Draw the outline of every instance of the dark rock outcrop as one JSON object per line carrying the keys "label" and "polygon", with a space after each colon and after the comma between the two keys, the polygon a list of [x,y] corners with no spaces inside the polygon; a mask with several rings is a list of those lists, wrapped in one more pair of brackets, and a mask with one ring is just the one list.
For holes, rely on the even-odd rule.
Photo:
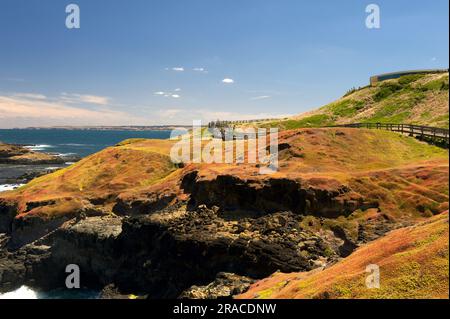
{"label": "dark rock outcrop", "polygon": [[11,203],[4,201],[0,201],[0,233],[2,233],[11,234],[13,221],[15,216],[17,212],[17,206],[15,203]]}
{"label": "dark rock outcrop", "polygon": [[[95,204],[101,205],[106,200],[111,202],[115,198],[100,198],[81,204],[82,210],[49,221],[32,215],[25,219],[15,219],[16,207],[1,204],[0,227],[7,237],[2,239],[2,245],[9,248],[0,258],[0,285],[9,289],[24,284],[42,289],[64,288],[67,264],[77,264],[80,268],[82,286],[99,289],[106,287],[105,295],[123,297],[129,294],[146,295],[150,298],[227,298],[236,293],[242,293],[253,280],[266,277],[277,271],[298,272],[321,268],[352,252],[359,244],[338,227],[324,234],[302,226],[307,215],[315,215],[322,219],[345,215],[371,204],[343,185],[324,188],[303,185],[300,181],[286,179],[244,180],[228,175],[204,180],[195,171],[186,175],[179,183],[187,196],[184,201],[175,197],[175,193],[149,193],[144,197],[125,201],[118,197],[113,210],[117,215],[99,216]],[[27,203],[27,211],[55,205],[52,201]]]}
{"label": "dark rock outcrop", "polygon": [[205,286],[193,286],[183,292],[179,297],[181,299],[230,299],[234,296],[243,293],[248,290],[251,284],[255,283],[255,280],[244,276],[240,276],[230,273],[219,273],[216,278],[213,282]]}
{"label": "dark rock outcrop", "polygon": [[32,164],[36,165],[41,164],[63,164],[66,160],[58,156],[50,154],[36,152],[28,149],[20,145],[5,144],[0,142],[0,164],[19,164],[28,165]]}
{"label": "dark rock outcrop", "polygon": [[[184,291],[194,285],[208,285],[215,280],[218,273],[225,272],[253,278],[263,278],[278,270],[288,272],[309,270],[317,267],[318,261],[336,258],[332,256],[324,258],[325,252],[331,248],[317,235],[301,229],[299,223],[302,217],[288,212],[255,217],[235,218],[231,215],[219,213],[217,209],[211,209],[201,206],[195,211],[178,210],[128,218],[94,217],[70,221],[43,239],[27,245],[10,254],[7,260],[15,260],[15,264],[0,262],[4,274],[1,282],[25,283],[35,287],[57,288],[64,287],[66,274],[65,267],[69,264],[77,264],[80,268],[83,286],[100,288],[112,283],[124,294],[129,293],[147,294],[152,298],[176,298]],[[226,289],[233,291],[240,288],[234,285],[234,278],[228,287],[223,281],[216,283],[209,287],[221,287],[222,295]],[[33,251],[38,247],[49,247],[44,254],[37,254]],[[34,261],[32,266],[25,266],[25,260]]]}
{"label": "dark rock outcrop", "polygon": [[185,191],[191,194],[190,207],[197,207],[203,204],[209,207],[216,206],[225,211],[237,209],[259,211],[270,213],[281,211],[291,211],[298,214],[320,216],[332,218],[349,214],[358,209],[366,209],[379,206],[376,201],[366,200],[358,194],[353,192],[345,185],[336,185],[331,190],[317,187],[305,186],[299,181],[283,178],[277,179],[273,178],[265,180],[243,180],[233,175],[220,175],[212,179],[202,179],[191,173],[185,176],[181,184]]}

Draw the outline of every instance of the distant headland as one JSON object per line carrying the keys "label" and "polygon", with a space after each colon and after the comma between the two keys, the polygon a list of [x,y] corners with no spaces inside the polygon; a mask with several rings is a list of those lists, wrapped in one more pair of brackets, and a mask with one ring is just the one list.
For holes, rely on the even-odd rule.
{"label": "distant headland", "polygon": [[191,128],[193,125],[166,125],[144,126],[136,126],[130,125],[132,126],[62,126],[40,127],[35,127],[17,128],[17,129],[40,130],[56,129],[71,130],[97,130],[112,131],[116,130],[133,131],[164,131],[177,129],[184,128]]}

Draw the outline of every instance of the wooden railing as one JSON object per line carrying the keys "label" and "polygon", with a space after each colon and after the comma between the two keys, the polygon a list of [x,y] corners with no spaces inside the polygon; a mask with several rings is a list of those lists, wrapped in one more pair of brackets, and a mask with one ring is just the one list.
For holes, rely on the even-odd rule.
{"label": "wooden railing", "polygon": [[439,128],[435,127],[406,124],[380,123],[352,123],[354,124],[335,125],[331,127],[350,127],[357,128],[380,129],[387,130],[397,132],[408,135],[418,137],[426,137],[434,139],[440,139],[445,140],[448,145],[449,139],[449,129]]}

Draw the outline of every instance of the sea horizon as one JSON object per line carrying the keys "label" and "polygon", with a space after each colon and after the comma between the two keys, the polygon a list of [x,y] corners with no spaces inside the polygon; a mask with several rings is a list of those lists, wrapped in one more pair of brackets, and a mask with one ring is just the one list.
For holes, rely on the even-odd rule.
{"label": "sea horizon", "polygon": [[27,146],[30,149],[36,151],[56,154],[62,156],[78,156],[82,158],[97,152],[107,147],[112,146],[124,140],[132,138],[165,139],[169,138],[172,130],[131,130],[119,129],[115,130],[73,129],[54,128],[50,129],[43,129],[23,128],[21,129],[0,129],[0,142],[11,144],[18,144]]}

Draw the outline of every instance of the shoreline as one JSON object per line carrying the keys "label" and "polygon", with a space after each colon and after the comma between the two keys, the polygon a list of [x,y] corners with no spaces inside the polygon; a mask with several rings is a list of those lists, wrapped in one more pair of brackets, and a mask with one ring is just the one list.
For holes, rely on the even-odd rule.
{"label": "shoreline", "polygon": [[[192,128],[192,124],[190,125],[182,125],[176,126],[178,125],[158,126],[91,126],[82,126],[78,127],[76,126],[46,127],[35,127],[13,128],[0,128],[0,130],[61,130],[74,131],[78,130],[87,131],[128,131],[132,132],[137,131],[170,131],[180,129],[187,129]],[[203,126],[206,127],[206,125]]]}

